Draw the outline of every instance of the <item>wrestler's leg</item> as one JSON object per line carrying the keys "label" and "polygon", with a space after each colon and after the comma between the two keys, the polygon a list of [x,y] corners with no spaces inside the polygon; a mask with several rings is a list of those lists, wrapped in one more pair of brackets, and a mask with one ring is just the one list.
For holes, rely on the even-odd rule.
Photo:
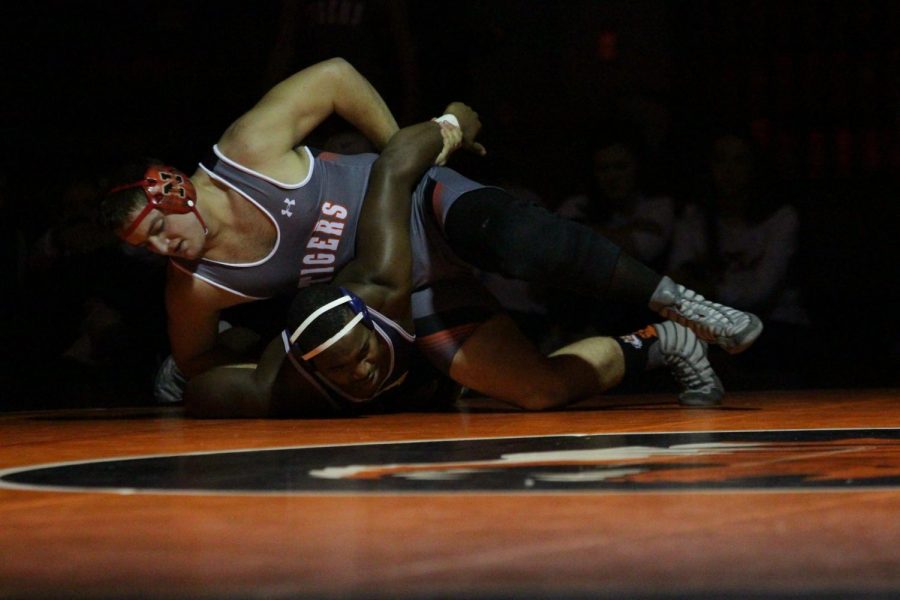
{"label": "wrestler's leg", "polygon": [[546,284],[597,298],[605,297],[646,306],[668,318],[692,329],[702,339],[716,342],[731,353],[739,352],[749,347],[761,332],[763,326],[757,317],[708,300],[662,276],[626,254],[608,240],[588,227],[562,218],[539,206],[522,202],[498,188],[482,188],[464,193],[448,207],[443,224],[446,236],[452,248],[461,258],[482,269],[518,279]]}
{"label": "wrestler's leg", "polygon": [[614,386],[622,379],[624,372],[624,358],[620,346],[611,338],[588,338],[566,347],[548,357],[541,354],[521,332],[509,316],[498,314],[479,325],[455,354],[450,365],[450,376],[460,384],[493,398],[509,402],[524,409],[539,410],[562,406],[576,400],[598,394]]}
{"label": "wrestler's leg", "polygon": [[[622,253],[620,248],[588,227],[551,213],[541,206],[519,200],[499,188],[481,188],[463,194],[448,208],[444,223],[444,231],[452,249],[464,260],[482,269],[516,279],[543,283],[598,298],[614,294],[617,282],[616,269]],[[639,296],[649,298],[661,277],[648,268],[641,271],[632,267],[626,277]]]}

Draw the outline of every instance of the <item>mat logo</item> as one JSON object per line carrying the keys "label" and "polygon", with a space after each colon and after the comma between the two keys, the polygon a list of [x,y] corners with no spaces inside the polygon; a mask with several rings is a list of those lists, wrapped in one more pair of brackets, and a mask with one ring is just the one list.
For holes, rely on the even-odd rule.
{"label": "mat logo", "polygon": [[[520,479],[520,484],[526,488],[550,486],[556,489],[603,483],[605,487],[731,487],[768,487],[781,481],[811,487],[823,483],[842,486],[877,480],[885,483],[896,478],[900,484],[900,442],[894,441],[887,451],[876,439],[860,439],[820,442],[717,442],[677,444],[669,446],[628,445],[605,448],[559,449],[506,453],[489,460],[333,466],[310,471],[310,476],[321,479],[367,481],[394,479],[417,481],[466,480],[476,478]],[[874,462],[889,455],[891,466]]]}
{"label": "mat logo", "polygon": [[0,487],[9,487],[185,493],[211,492],[222,493],[449,493],[488,492],[525,493],[539,491],[590,493],[660,491],[776,489],[867,489],[900,487],[900,429],[806,430],[746,432],[699,432],[666,434],[573,435],[463,439],[248,450],[109,460],[0,471]]}

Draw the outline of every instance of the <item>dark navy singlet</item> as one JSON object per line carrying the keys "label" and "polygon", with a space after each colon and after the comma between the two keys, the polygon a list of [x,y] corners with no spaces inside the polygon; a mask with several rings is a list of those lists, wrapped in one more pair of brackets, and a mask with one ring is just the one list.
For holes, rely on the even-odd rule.
{"label": "dark navy singlet", "polygon": [[388,347],[390,357],[388,373],[378,391],[370,398],[355,398],[345,393],[316,371],[309,362],[300,358],[292,348],[289,340],[290,332],[283,330],[281,336],[285,351],[293,367],[336,409],[346,406],[348,402],[355,403],[367,402],[378,396],[403,384],[408,375],[414,349],[414,337],[408,333],[398,324],[372,308],[368,308],[374,331]]}

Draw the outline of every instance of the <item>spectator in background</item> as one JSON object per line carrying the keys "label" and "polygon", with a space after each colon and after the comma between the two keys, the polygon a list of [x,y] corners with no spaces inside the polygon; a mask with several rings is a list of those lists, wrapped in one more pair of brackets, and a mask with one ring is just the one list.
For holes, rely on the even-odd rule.
{"label": "spectator in background", "polygon": [[609,128],[595,136],[589,155],[589,173],[585,192],[565,199],[556,211],[563,216],[586,224],[606,235],[625,250],[649,266],[660,266],[671,236],[674,218],[674,202],[669,196],[646,194],[643,177],[646,169],[644,145],[637,134],[621,124]]}
{"label": "spectator in background", "polygon": [[[339,57],[346,59],[379,91],[401,124],[417,121],[418,99],[417,60],[406,0],[281,0],[278,27],[266,71],[264,89],[268,88],[303,68],[330,58]],[[342,129],[333,123],[325,123],[325,135],[333,135],[335,128]]]}
{"label": "spectator in background", "polygon": [[707,189],[699,194],[703,198],[686,205],[675,226],[667,273],[704,294],[757,314],[767,322],[767,339],[746,362],[766,368],[795,368],[804,353],[798,345],[809,336],[803,335],[809,323],[795,278],[795,258],[798,250],[800,218],[795,207],[781,198],[763,157],[748,135],[726,131],[713,137],[709,148]]}
{"label": "spectator in background", "polygon": [[[613,241],[638,260],[658,270],[663,267],[674,223],[674,201],[668,196],[648,193],[645,185],[648,168],[646,161],[646,146],[637,130],[624,123],[614,123],[601,126],[596,134],[590,136],[590,149],[585,158],[584,192],[566,198],[557,209],[558,214],[591,227]],[[551,300],[551,311],[556,333],[562,339],[553,341],[550,345],[583,337],[588,334],[602,334],[622,326],[623,322],[629,327],[639,327],[642,315],[633,307],[611,302],[604,303],[601,310],[587,310],[590,304],[584,304],[585,311],[572,309],[572,302],[586,302],[570,296]],[[581,317],[577,322],[570,319],[573,314],[592,314],[597,316],[587,326]]]}

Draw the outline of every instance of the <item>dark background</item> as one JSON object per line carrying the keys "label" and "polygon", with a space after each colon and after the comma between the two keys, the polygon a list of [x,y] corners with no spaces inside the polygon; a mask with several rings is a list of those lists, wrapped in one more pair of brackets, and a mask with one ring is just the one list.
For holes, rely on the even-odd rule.
{"label": "dark background", "polygon": [[[701,142],[707,132],[725,122],[749,128],[774,159],[777,190],[801,211],[802,237],[798,261],[805,302],[813,321],[809,356],[791,386],[881,386],[898,384],[897,206],[900,153],[900,4],[894,2],[570,0],[520,0],[367,2],[371,25],[350,39],[303,30],[303,10],[275,1],[21,2],[5,6],[0,47],[3,92],[0,96],[0,131],[3,153],[0,175],[4,270],[2,408],[20,408],[142,401],[164,348],[160,263],[124,254],[87,225],[83,217],[106,173],[122,159],[136,154],[158,156],[189,171],[232,120],[250,107],[279,77],[338,52],[376,83],[403,125],[437,115],[450,100],[464,100],[480,112],[490,159],[478,163],[460,158],[459,170],[479,178],[512,180],[535,191],[551,208],[580,189],[579,167],[591,129],[611,116],[630,120],[653,146],[656,176],[651,184],[682,203],[689,200],[702,157]],[[109,328],[106,355],[88,365],[59,358],[90,325],[98,296],[124,316],[120,329]],[[319,4],[351,10],[360,2],[325,0]],[[50,231],[55,251],[40,250]],[[297,27],[286,33],[286,14]]]}

